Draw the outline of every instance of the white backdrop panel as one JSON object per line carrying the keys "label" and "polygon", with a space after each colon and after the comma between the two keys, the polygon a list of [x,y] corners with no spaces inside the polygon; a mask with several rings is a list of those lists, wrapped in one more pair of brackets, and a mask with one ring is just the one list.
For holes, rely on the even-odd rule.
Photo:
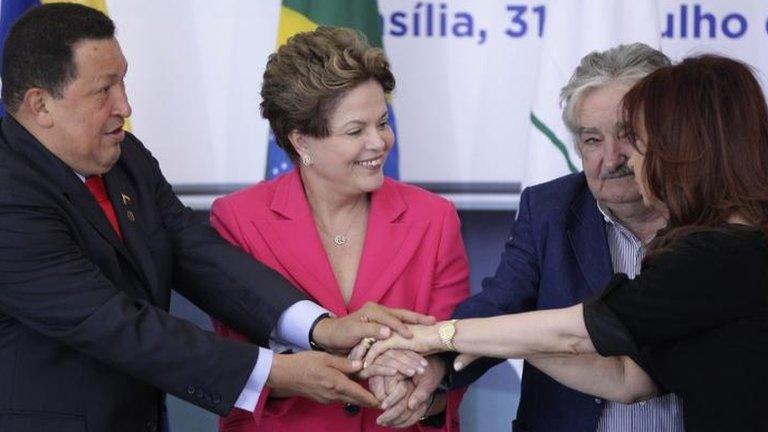
{"label": "white backdrop panel", "polygon": [[[437,2],[409,0],[379,0],[385,32],[384,42],[398,80],[394,100],[401,142],[401,178],[412,182],[520,182],[524,176],[529,128],[529,112],[535,89],[542,29],[546,33],[546,14],[558,6],[558,1],[495,0],[457,0]],[[118,35],[129,62],[128,89],[133,108],[133,130],[158,157],[170,181],[175,184],[218,184],[255,182],[263,178],[266,147],[267,125],[259,116],[259,90],[266,58],[274,49],[280,0],[195,0],[181,1],[126,0],[107,2],[118,29]],[[768,2],[756,0],[686,2],[658,0],[659,26],[666,36],[661,39],[662,49],[675,59],[691,53],[717,52],[743,59],[762,72],[768,70],[767,30]],[[587,32],[589,27],[622,23],[572,22]]]}

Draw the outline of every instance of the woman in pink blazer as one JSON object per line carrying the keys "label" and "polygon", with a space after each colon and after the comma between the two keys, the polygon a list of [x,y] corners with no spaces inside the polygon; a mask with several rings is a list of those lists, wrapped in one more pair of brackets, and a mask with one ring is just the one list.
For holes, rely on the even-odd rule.
{"label": "woman in pink blazer", "polygon": [[[394,80],[382,51],[369,46],[352,30],[321,27],[314,31],[296,35],[270,57],[264,77],[262,114],[268,119],[278,142],[297,165],[296,170],[216,200],[212,209],[211,223],[221,235],[285,277],[336,316],[344,316],[370,302],[417,311],[447,320],[455,306],[468,295],[468,265],[461,237],[457,213],[449,201],[421,189],[383,177],[382,167],[395,139],[387,120],[386,95],[394,88]],[[377,417],[384,424],[409,430],[459,431],[457,411],[462,392],[438,394],[412,408],[405,403],[414,387],[410,376],[375,377],[374,393],[393,400],[391,411],[383,415],[381,410],[331,404],[325,405],[299,397],[284,397],[265,387],[254,414],[236,409],[220,422],[222,432],[280,431],[379,431],[392,429],[377,424]],[[441,376],[446,368],[439,359],[429,357],[426,372]],[[218,333],[234,338],[244,337],[216,322]],[[437,427],[422,425],[424,416],[445,424]]]}

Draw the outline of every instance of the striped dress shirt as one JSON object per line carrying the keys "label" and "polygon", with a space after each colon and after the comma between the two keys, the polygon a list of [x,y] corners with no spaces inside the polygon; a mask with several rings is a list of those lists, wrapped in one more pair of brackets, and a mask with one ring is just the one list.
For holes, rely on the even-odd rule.
{"label": "striped dress shirt", "polygon": [[[675,394],[668,394],[663,396],[628,405],[619,403],[611,402],[596,398],[594,402],[605,406],[598,424],[597,432],[684,432],[681,401]],[[645,246],[636,236],[612,217],[609,210],[600,208],[606,222],[605,228],[614,272],[627,274],[632,279],[639,273],[643,256],[645,251]]]}

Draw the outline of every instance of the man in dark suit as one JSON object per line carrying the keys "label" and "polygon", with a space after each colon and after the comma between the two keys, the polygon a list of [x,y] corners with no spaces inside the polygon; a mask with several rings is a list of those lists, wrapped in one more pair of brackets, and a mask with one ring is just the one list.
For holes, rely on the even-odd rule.
{"label": "man in dark suit", "polygon": [[369,406],[377,404],[375,397],[345,376],[358,370],[362,365],[315,350],[282,356],[259,346],[221,338],[167,314],[172,287],[208,313],[265,347],[270,337],[298,346],[319,346],[335,350],[348,350],[364,337],[386,337],[391,328],[405,333],[403,321],[431,320],[412,313],[370,305],[343,319],[330,318],[277,274],[226,243],[177,199],[148,150],[133,136],[121,130],[131,111],[123,83],[127,68],[110,19],[94,9],[71,4],[50,4],[31,10],[16,23],[9,34],[4,50],[2,99],[9,114],[0,122],[0,430],[4,432],[31,431],[155,431],[161,418],[163,391],[219,414],[237,407],[253,411],[264,384],[321,401],[344,401]]}
{"label": "man in dark suit", "polygon": [[[627,160],[634,149],[623,132],[620,110],[620,100],[634,82],[658,68],[669,64],[669,60],[661,53],[642,44],[620,45],[604,52],[594,52],[584,57],[569,82],[562,90],[563,118],[574,139],[577,152],[581,158],[584,171],[528,188],[522,194],[518,212],[495,275],[484,280],[482,291],[459,304],[453,318],[482,317],[572,306],[599,292],[617,271],[633,276],[639,270],[645,244],[667,223],[661,213],[644,205]],[[581,380],[598,379],[604,359],[596,355],[586,360],[582,357],[573,359],[535,359],[524,362],[520,403],[513,429],[517,431],[682,432],[682,412],[673,394],[632,405],[613,403],[567,388],[550,377],[577,377]],[[481,359],[453,377],[457,386],[467,385],[500,360]]]}

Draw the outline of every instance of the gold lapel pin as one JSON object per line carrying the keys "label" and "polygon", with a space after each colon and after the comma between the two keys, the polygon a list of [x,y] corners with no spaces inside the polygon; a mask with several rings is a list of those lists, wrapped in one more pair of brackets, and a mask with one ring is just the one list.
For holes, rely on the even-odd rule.
{"label": "gold lapel pin", "polygon": [[121,192],[121,198],[124,205],[128,205],[132,203],[132,201],[131,197],[126,194]]}
{"label": "gold lapel pin", "polygon": [[134,222],[135,220],[135,216],[133,212],[129,210],[128,210],[126,214],[127,214],[127,219],[128,217],[129,221]]}

